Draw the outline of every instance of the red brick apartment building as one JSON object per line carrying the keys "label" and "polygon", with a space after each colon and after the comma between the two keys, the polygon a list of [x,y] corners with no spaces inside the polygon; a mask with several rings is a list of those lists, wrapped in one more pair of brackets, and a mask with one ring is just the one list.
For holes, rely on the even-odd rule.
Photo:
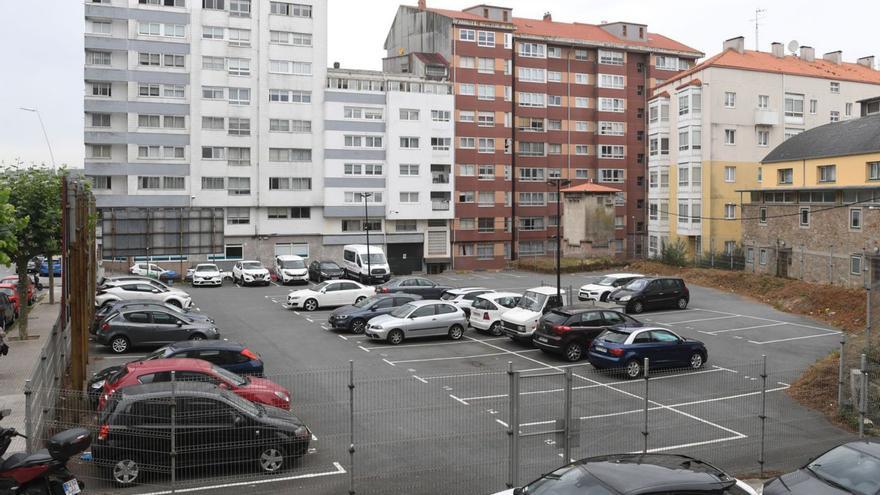
{"label": "red brick apartment building", "polygon": [[645,232],[645,193],[647,100],[651,87],[694,65],[703,53],[664,36],[649,32],[644,24],[616,22],[597,25],[555,22],[549,13],[542,19],[515,18],[511,8],[481,5],[459,11],[431,8],[422,0],[418,6],[400,6],[386,39],[384,69],[390,72],[427,72],[421,76],[431,77],[432,71],[418,62],[428,54],[449,64],[448,76],[455,84],[455,221],[452,239],[455,269],[503,268],[510,259],[555,253],[557,189],[547,181],[559,177],[576,185],[590,181],[609,185],[623,191],[616,199],[614,250],[632,255],[643,251],[635,233]]}

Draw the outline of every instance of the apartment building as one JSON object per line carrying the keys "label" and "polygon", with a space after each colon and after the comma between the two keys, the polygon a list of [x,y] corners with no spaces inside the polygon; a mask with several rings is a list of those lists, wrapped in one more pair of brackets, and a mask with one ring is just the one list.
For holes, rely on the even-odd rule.
{"label": "apartment building", "polygon": [[880,113],[868,116],[822,125],[786,140],[774,149],[762,160],[763,180],[753,189],[744,191],[743,218],[743,242],[747,270],[780,276],[853,287],[862,287],[869,281],[875,284],[880,280]]}
{"label": "apartment building", "polygon": [[400,6],[387,36],[384,70],[428,76],[437,67],[423,63],[424,55],[441,57],[449,62],[455,97],[455,193],[455,220],[452,236],[454,268],[503,268],[513,258],[554,253],[557,231],[556,202],[559,198],[547,179],[565,178],[573,185],[595,182],[619,189],[614,208],[614,235],[607,241],[618,254],[642,252],[638,232],[645,233],[648,89],[692,67],[701,52],[661,35],[649,32],[645,24],[618,22],[598,25],[556,22],[549,13],[542,19],[515,18],[511,8],[481,5],[460,11],[431,8],[423,0],[416,6]]}
{"label": "apartment building", "polygon": [[454,163],[453,126],[454,97],[451,84],[443,81],[446,68],[445,61],[430,60],[435,76],[430,80],[410,74],[387,74],[380,71],[353,70],[334,68],[328,70],[324,110],[324,249],[327,254],[336,250],[340,259],[343,244],[366,243],[365,229],[369,227],[371,244],[383,246],[393,272],[400,273],[441,271],[451,264],[450,242],[451,224],[454,215],[452,167]]}
{"label": "apartment building", "polygon": [[657,86],[649,104],[648,141],[648,255],[658,257],[665,243],[683,241],[691,255],[713,252],[734,253],[740,249],[742,208],[741,191],[760,187],[768,175],[759,162],[773,149],[792,137],[817,126],[858,117],[857,101],[880,94],[880,71],[874,69],[874,57],[864,57],[853,63],[844,62],[840,51],[827,53],[817,59],[813,47],[801,46],[797,55],[786,55],[781,43],[772,43],[770,52],[745,51],[743,37],[725,40],[722,52]]}
{"label": "apartment building", "polygon": [[92,177],[98,208],[216,207],[225,209],[225,247],[213,259],[270,258],[276,253],[321,254],[323,234],[324,89],[326,81],[327,9],[325,0],[273,1],[231,0],[89,0],[85,2],[85,173]]}

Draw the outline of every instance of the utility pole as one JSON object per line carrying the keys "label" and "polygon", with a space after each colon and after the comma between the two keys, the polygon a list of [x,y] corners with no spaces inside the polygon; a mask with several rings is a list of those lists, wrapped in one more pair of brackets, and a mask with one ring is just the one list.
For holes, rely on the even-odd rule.
{"label": "utility pole", "polygon": [[557,204],[556,211],[557,215],[556,250],[556,283],[557,299],[561,305],[562,303],[561,292],[561,234],[562,230],[561,213],[561,187],[570,184],[569,180],[560,178],[548,179],[548,184],[555,184],[557,193]]}
{"label": "utility pole", "polygon": [[369,285],[372,280],[370,248],[368,209],[368,198],[372,197],[374,194],[365,192],[361,193],[364,203],[364,228],[366,235],[367,270],[367,284]]}
{"label": "utility pole", "polygon": [[[39,122],[49,151],[53,170],[57,168],[55,162],[54,155],[47,132],[45,127],[40,113],[38,109],[34,108],[20,107],[20,110],[35,113],[38,117]],[[50,258],[49,262],[51,271],[51,264],[52,260]]]}

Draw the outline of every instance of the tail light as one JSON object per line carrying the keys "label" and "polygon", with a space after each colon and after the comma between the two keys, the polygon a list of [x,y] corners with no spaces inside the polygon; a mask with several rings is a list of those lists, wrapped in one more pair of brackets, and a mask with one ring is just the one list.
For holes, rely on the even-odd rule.
{"label": "tail light", "polygon": [[482,319],[486,321],[490,320],[489,313],[484,311]]}
{"label": "tail light", "polygon": [[376,290],[377,293],[389,293],[390,291],[390,289],[386,287],[377,287]]}
{"label": "tail light", "polygon": [[101,425],[99,431],[98,435],[98,439],[104,441],[108,439],[109,435],[110,428],[109,425],[105,424]]}
{"label": "tail light", "polygon": [[624,352],[625,351],[621,348],[613,348],[609,349],[609,354],[615,357],[619,357],[623,356]]}
{"label": "tail light", "polygon": [[552,331],[558,335],[561,335],[569,331],[571,331],[571,327],[570,326],[560,325],[555,325],[552,327]]}
{"label": "tail light", "polygon": [[245,349],[241,351],[241,356],[242,355],[248,358],[248,359],[255,360],[259,359],[259,356],[253,352],[246,348]]}
{"label": "tail light", "polygon": [[102,331],[106,331],[110,329],[109,323],[105,322],[103,323],[102,323],[101,327],[100,327]]}

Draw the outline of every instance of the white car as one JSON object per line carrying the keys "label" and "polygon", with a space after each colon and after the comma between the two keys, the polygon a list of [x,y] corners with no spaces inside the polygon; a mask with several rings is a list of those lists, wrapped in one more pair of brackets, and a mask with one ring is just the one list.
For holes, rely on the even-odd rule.
{"label": "white car", "polygon": [[501,324],[501,319],[502,315],[517,305],[523,294],[508,292],[489,292],[476,297],[471,305],[469,322],[472,327],[478,330],[487,331],[494,336],[499,336],[503,334]]}
{"label": "white car", "polygon": [[605,302],[610,293],[636,279],[644,278],[644,275],[632,273],[616,273],[606,275],[602,277],[595,283],[583,285],[579,290],[578,296],[578,300],[583,301],[593,300]]}
{"label": "white car", "polygon": [[248,260],[250,261],[239,261],[234,264],[232,272],[233,281],[243,286],[253,284],[259,284],[270,285],[271,279],[269,271],[258,261]]}
{"label": "white car", "polygon": [[160,302],[168,303],[183,309],[189,308],[192,304],[191,297],[185,292],[178,290],[162,289],[149,283],[142,281],[130,281],[111,286],[107,286],[99,290],[96,295],[95,302],[96,306],[100,307],[106,304],[121,300],[154,300]]}
{"label": "white car", "polygon": [[130,283],[137,282],[148,284],[163,291],[179,292],[185,294],[186,292],[176,287],[167,285],[163,282],[150,277],[139,276],[135,275],[130,275],[126,276],[122,276],[106,278],[102,280],[99,288],[103,288],[122,285]]}
{"label": "white car", "polygon": [[352,305],[375,294],[375,288],[363,285],[357,282],[345,280],[331,280],[320,283],[312,288],[293,291],[288,294],[287,301],[287,307],[291,309],[301,308],[306,311],[313,311],[321,307],[330,307]]}
{"label": "white car", "polygon": [[159,278],[159,279],[168,278],[173,273],[176,277],[176,272],[164,269],[157,265],[152,263],[135,263],[129,270],[132,275]]}
{"label": "white car", "polygon": [[307,267],[303,258],[297,255],[279,255],[275,257],[274,270],[278,280],[283,285],[294,282],[309,283],[309,276]]}
{"label": "white car", "polygon": [[446,302],[453,304],[462,309],[465,314],[465,316],[469,318],[472,303],[476,297],[487,293],[494,292],[494,290],[483,287],[468,287],[464,288],[450,289],[442,294],[440,299]]}
{"label": "white car", "polygon": [[223,280],[222,274],[218,266],[214,264],[199,264],[194,268],[191,282],[194,287],[206,285],[211,286],[222,286]]}
{"label": "white car", "polygon": [[568,303],[568,295],[565,290],[559,290],[555,287],[544,286],[530,289],[525,292],[516,307],[504,313],[501,318],[502,324],[502,332],[514,340],[526,341],[530,342],[538,324],[540,317],[545,313],[553,309],[564,306]]}

